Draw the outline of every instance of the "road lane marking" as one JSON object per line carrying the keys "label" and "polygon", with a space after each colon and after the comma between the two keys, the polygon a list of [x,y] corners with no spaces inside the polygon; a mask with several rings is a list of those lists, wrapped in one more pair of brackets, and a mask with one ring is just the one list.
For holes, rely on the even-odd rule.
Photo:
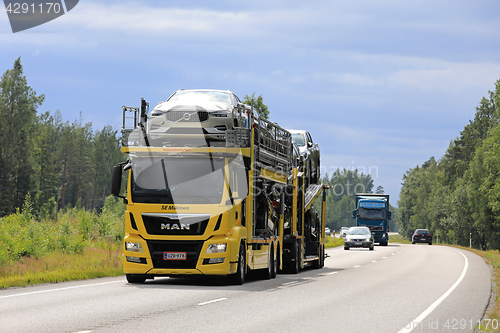
{"label": "road lane marking", "polygon": [[357,268],[361,266],[359,265],[357,265],[352,268]]}
{"label": "road lane marking", "polygon": [[382,259],[387,259],[387,257],[382,257]]}
{"label": "road lane marking", "polygon": [[400,333],[409,333],[415,328],[415,324],[419,325],[430,313],[446,299],[461,282],[465,276],[468,268],[468,260],[466,256],[462,252],[454,250],[459,253],[463,256],[465,260],[465,264],[462,273],[456,282],[451,286],[449,290],[433,303],[423,312],[410,323],[408,324],[410,327],[408,328],[406,327],[397,332]]}
{"label": "road lane marking", "polygon": [[287,282],[280,285],[282,286],[286,286],[294,284],[296,284],[300,281],[290,281],[292,282]]}
{"label": "road lane marking", "polygon": [[372,263],[376,263],[378,261],[374,260],[373,259]]}
{"label": "road lane marking", "polygon": [[331,272],[326,275],[331,275],[339,273],[336,271],[335,272]]}
{"label": "road lane marking", "polygon": [[210,301],[199,303],[197,304],[200,306],[213,303],[222,301],[228,299],[226,298],[218,298],[220,299],[215,299]]}
{"label": "road lane marking", "polygon": [[12,295],[0,296],[0,299],[14,297],[20,296],[24,296],[42,293],[59,291],[87,287],[91,287],[100,285],[104,285],[114,283],[119,283],[117,282],[123,283],[124,281],[119,280],[121,281],[115,281],[107,282],[92,284],[83,285],[53,289],[45,290],[29,292],[27,293],[14,294]]}

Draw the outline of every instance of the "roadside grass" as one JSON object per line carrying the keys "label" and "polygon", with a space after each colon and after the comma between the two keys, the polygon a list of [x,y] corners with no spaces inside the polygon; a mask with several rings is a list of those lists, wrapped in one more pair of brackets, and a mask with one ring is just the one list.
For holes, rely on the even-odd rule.
{"label": "roadside grass", "polygon": [[102,277],[123,275],[122,260],[122,252],[120,244],[112,243],[102,243],[91,245],[85,248],[79,253],[51,252],[39,258],[25,257],[18,261],[14,262],[4,263],[0,268],[0,288],[23,287],[34,284],[53,283],[67,281],[89,279]]}
{"label": "roadside grass", "polygon": [[35,284],[57,282],[100,277],[122,275],[122,248],[124,233],[124,225],[123,220],[125,205],[111,197],[106,198],[104,206],[100,213],[75,208],[60,212],[57,220],[52,217],[43,218],[35,216],[32,212],[31,200],[28,195],[22,209],[13,214],[0,218],[0,288],[19,287]]}
{"label": "roadside grass", "polygon": [[407,238],[406,240],[402,235],[396,234],[398,235],[389,235],[389,243],[396,243],[407,244],[411,244],[411,240],[410,242]]}
{"label": "roadside grass", "polygon": [[326,236],[325,247],[326,248],[330,248],[342,246],[344,245],[344,239],[342,238],[338,238],[330,236]]}

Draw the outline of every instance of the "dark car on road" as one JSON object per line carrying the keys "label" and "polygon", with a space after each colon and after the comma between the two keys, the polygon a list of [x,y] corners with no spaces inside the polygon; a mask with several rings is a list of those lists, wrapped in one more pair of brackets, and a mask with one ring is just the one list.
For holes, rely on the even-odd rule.
{"label": "dark car on road", "polygon": [[430,245],[432,245],[432,235],[429,230],[425,229],[416,229],[412,236],[412,244],[419,243],[427,243]]}
{"label": "dark car on road", "polygon": [[358,247],[369,248],[369,250],[374,250],[374,238],[369,228],[364,226],[358,227],[352,227],[347,231],[344,242],[344,250],[348,250],[352,247]]}

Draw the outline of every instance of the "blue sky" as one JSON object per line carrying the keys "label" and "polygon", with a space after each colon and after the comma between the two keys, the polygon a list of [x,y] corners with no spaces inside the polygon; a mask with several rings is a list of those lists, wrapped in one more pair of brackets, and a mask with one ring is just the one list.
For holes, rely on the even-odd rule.
{"label": "blue sky", "polygon": [[354,168],[371,173],[376,186],[382,185],[396,205],[404,172],[434,156],[440,159],[450,143],[474,116],[475,108],[500,77],[500,0],[346,1],[317,0],[305,1],[286,0],[192,1],[98,1],[81,0],[75,8],[60,18],[26,31],[12,34],[6,12],[0,10],[0,73],[12,67],[14,60],[20,56],[29,84],[46,99],[39,112],[61,110],[65,120],[75,121],[82,111],[83,122],[92,122],[95,130],[107,124],[121,128],[121,105],[138,106],[142,96],[154,106],[179,88],[208,88],[233,90],[241,98],[254,92],[263,97],[271,112],[271,119],[287,129],[308,129],[321,148],[323,171],[331,174],[337,167]]}

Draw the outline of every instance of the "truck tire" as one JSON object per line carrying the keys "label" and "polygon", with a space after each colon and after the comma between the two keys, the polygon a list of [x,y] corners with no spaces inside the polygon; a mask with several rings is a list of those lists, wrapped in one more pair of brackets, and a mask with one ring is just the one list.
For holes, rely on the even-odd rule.
{"label": "truck tire", "polygon": [[268,266],[266,269],[262,270],[263,276],[262,274],[263,279],[268,280],[272,278],[274,266],[274,258],[272,245],[271,243],[271,248],[269,256]]}
{"label": "truck tire", "polygon": [[243,244],[240,244],[238,259],[237,269],[236,273],[230,276],[230,282],[235,285],[241,285],[243,284],[245,279],[246,261],[246,255],[245,251],[244,246]]}
{"label": "truck tire", "polygon": [[130,274],[126,274],[126,278],[128,283],[135,284],[142,284],[145,282],[146,278],[144,275]]}
{"label": "truck tire", "polygon": [[[271,278],[276,278],[277,274],[279,270],[279,262],[278,255],[277,253],[276,258],[272,257],[274,258],[273,261],[274,261],[273,270]],[[280,253],[279,251],[279,247],[278,249],[278,253]]]}
{"label": "truck tire", "polygon": [[300,270],[300,262],[301,256],[298,249],[299,248],[299,244],[297,243],[295,243],[294,250],[294,254],[295,260],[296,261],[292,262],[291,269],[291,273],[294,274],[298,274]]}
{"label": "truck tire", "polygon": [[386,246],[389,244],[386,242],[381,242],[380,245],[382,246]]}
{"label": "truck tire", "polygon": [[325,255],[325,249],[323,244],[321,251],[320,258],[321,262],[320,260],[320,268],[323,268],[324,267]]}

